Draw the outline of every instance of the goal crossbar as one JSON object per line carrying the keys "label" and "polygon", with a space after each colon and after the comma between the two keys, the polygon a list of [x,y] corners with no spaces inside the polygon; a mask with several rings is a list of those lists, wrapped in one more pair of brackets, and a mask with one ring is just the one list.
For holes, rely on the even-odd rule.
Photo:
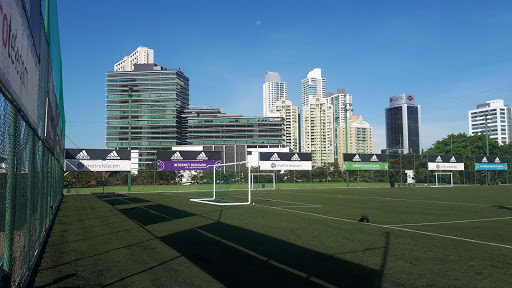
{"label": "goal crossbar", "polygon": [[[451,172],[436,172],[438,173],[434,173],[436,181],[436,185],[431,187],[453,187],[453,173]],[[450,184],[448,185],[439,185],[438,175],[450,175]]]}
{"label": "goal crossbar", "polygon": [[[209,165],[206,167],[214,167],[213,172],[213,193],[212,197],[196,199],[190,199],[190,201],[214,205],[242,205],[251,203],[251,170],[248,166],[248,193],[248,198],[247,202],[213,202],[218,199],[216,197],[216,192],[221,190],[217,190],[216,183],[216,174],[225,166],[231,166],[235,165],[240,164],[240,165],[249,163],[249,161],[244,161],[242,162],[231,163],[221,164]],[[232,189],[240,191],[245,189]],[[218,171],[216,167],[221,167]]]}
{"label": "goal crossbar", "polygon": [[[251,188],[252,190],[263,189],[270,189],[275,190],[276,188],[275,174],[273,173],[252,173],[251,176]],[[272,184],[273,184],[272,188],[254,188],[254,177],[257,176],[272,176]]]}

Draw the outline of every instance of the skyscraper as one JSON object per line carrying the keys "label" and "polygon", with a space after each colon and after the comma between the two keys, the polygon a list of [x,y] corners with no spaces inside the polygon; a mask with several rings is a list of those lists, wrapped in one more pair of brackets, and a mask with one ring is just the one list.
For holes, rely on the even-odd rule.
{"label": "skyscraper", "polygon": [[421,109],[420,105],[415,105],[415,97],[411,94],[400,94],[389,98],[390,103],[390,107],[385,109],[386,133],[386,149],[388,152],[399,151],[404,154],[411,153],[420,154],[421,118]]}
{"label": "skyscraper", "polygon": [[323,97],[325,96],[325,78],[321,77],[321,68],[316,68],[307,74],[307,78],[301,81],[302,91],[302,107],[303,107],[314,101],[316,96]]}
{"label": "skyscraper", "polygon": [[326,165],[327,163],[334,162],[334,121],[333,106],[328,103],[327,99],[316,96],[310,104],[304,106],[303,109],[302,135],[304,143],[302,148],[303,152],[308,152],[312,153],[312,163],[314,167],[318,167]]}
{"label": "skyscraper", "polygon": [[[139,164],[143,167],[155,160],[155,150],[170,150],[172,146],[186,143],[186,125],[183,118],[183,113],[189,104],[189,78],[179,70],[170,70],[155,64],[134,64],[133,71],[107,72],[106,137],[106,148],[121,149],[128,149],[130,141],[132,150],[139,150]],[[131,110],[131,126],[129,123],[129,114]],[[130,125],[131,127],[131,142],[129,138]]]}
{"label": "skyscraper", "polygon": [[504,100],[496,99],[497,100],[492,100],[482,104],[477,104],[477,109],[468,111],[469,129],[469,135],[480,134],[486,134],[486,121],[487,123],[487,131],[489,138],[494,139],[501,145],[512,142],[512,110],[510,106],[504,104]]}
{"label": "skyscraper", "polygon": [[[345,120],[352,116],[352,95],[347,93],[344,88],[338,88],[336,94],[327,93],[325,97],[333,107],[334,111],[334,118],[335,126],[337,127],[345,125]],[[345,106],[347,106],[347,110],[345,113]]]}
{"label": "skyscraper", "polygon": [[[348,132],[345,136],[345,125],[339,126],[337,129],[338,155],[338,159],[343,159],[342,154],[345,153],[373,153],[373,128],[367,122],[363,121],[363,117],[351,116],[348,120],[347,126],[348,128]],[[345,141],[347,138],[347,142]]]}
{"label": "skyscraper", "polygon": [[140,46],[133,52],[129,56],[125,56],[122,60],[114,65],[114,71],[132,71],[134,68],[134,64],[147,64],[154,63],[154,50],[146,47]]}
{"label": "skyscraper", "polygon": [[281,82],[281,78],[279,74],[275,72],[265,72],[265,82],[263,85],[263,115],[267,116],[274,107],[275,109],[275,103],[279,101],[283,97],[287,97],[287,82]]}
{"label": "skyscraper", "polygon": [[284,119],[284,132],[285,140],[284,142],[286,146],[293,150],[291,151],[300,152],[300,109],[292,104],[292,102],[284,97],[276,103],[275,108],[271,110],[271,115],[277,115]]}

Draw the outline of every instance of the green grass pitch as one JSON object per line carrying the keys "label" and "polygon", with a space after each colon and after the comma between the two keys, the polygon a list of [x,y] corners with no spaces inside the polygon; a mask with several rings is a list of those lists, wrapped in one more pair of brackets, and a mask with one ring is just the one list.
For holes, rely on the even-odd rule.
{"label": "green grass pitch", "polygon": [[[34,287],[398,287],[512,287],[512,185],[497,186],[463,186],[447,188],[416,187],[392,188],[322,188],[264,190],[252,191],[252,205],[220,206],[188,201],[196,192],[184,191],[153,193],[65,195],[33,282]],[[358,223],[361,214],[368,214],[370,224]]]}

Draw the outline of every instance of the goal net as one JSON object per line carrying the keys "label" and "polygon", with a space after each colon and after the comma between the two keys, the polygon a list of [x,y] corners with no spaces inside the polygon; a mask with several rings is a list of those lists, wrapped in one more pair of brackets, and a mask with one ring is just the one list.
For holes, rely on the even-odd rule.
{"label": "goal net", "polygon": [[252,190],[266,189],[270,189],[274,190],[276,189],[275,174],[273,173],[252,173],[251,176],[251,186]]}
{"label": "goal net", "polygon": [[191,201],[216,205],[236,205],[251,204],[251,183],[250,185],[251,173],[249,167],[249,162],[241,162],[225,164],[220,164],[212,165],[213,169],[212,171],[205,171],[202,176],[202,181],[210,184],[206,196],[203,191],[203,196],[200,198],[192,198]]}
{"label": "goal net", "polygon": [[453,174],[450,172],[438,172],[440,173],[435,173],[434,172],[435,176],[436,185],[432,187],[452,187],[453,185]]}

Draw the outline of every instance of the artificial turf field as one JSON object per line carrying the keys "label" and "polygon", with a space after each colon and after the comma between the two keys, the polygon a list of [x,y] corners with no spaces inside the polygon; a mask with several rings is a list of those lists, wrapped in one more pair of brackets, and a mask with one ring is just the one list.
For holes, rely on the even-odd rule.
{"label": "artificial turf field", "polygon": [[[184,192],[65,195],[32,284],[38,287],[324,287],[512,287],[512,186],[463,186],[447,188],[416,187],[404,188],[345,188],[257,190],[252,193],[254,205],[218,206],[189,201],[195,192]],[[365,224],[356,222],[362,214],[368,214],[371,223]]]}

